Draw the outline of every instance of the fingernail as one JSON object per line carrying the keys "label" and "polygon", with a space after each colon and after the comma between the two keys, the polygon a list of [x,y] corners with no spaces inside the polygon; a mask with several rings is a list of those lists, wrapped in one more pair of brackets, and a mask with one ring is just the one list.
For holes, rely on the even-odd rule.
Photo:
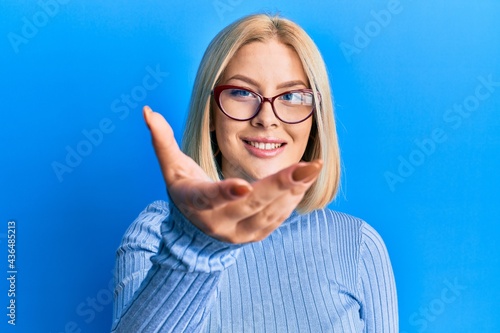
{"label": "fingernail", "polygon": [[301,182],[306,183],[310,181],[315,177],[316,177],[320,170],[322,165],[321,163],[312,163],[304,166],[300,166],[295,169],[292,174],[292,180],[296,182]]}
{"label": "fingernail", "polygon": [[250,191],[249,187],[245,185],[236,185],[230,188],[230,194],[235,197],[241,197],[249,193]]}

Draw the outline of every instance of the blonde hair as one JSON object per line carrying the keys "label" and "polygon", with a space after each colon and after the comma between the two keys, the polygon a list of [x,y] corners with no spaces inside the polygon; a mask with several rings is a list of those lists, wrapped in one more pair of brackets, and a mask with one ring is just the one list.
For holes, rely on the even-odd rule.
{"label": "blonde hair", "polygon": [[211,134],[211,92],[223,75],[224,70],[235,53],[244,45],[257,41],[263,42],[274,39],[293,48],[298,55],[313,91],[321,93],[321,101],[317,100],[310,137],[302,160],[308,161],[320,158],[324,163],[322,170],[316,182],[311,186],[298,206],[298,211],[305,213],[325,206],[334,199],[338,189],[340,180],[340,157],[333,110],[333,102],[326,67],[320,53],[315,44],[303,29],[293,22],[280,17],[263,14],[257,14],[244,17],[223,29],[211,42],[204,55],[198,70],[192,93],[190,108],[183,140],[183,149],[186,154],[193,158],[214,181],[220,180],[220,169],[215,157],[215,139]]}

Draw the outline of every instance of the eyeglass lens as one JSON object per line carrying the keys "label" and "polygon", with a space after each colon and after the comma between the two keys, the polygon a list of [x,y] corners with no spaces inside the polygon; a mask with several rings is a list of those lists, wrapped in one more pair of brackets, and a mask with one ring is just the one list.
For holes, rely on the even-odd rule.
{"label": "eyeglass lens", "polygon": [[[314,96],[311,92],[297,91],[291,91],[280,95],[274,99],[273,106],[278,118],[286,122],[298,122],[303,120],[309,116],[314,106]],[[219,98],[221,106],[226,114],[235,119],[244,120],[251,118],[258,112],[262,101],[261,97],[250,91],[245,89],[229,88],[222,91]]]}

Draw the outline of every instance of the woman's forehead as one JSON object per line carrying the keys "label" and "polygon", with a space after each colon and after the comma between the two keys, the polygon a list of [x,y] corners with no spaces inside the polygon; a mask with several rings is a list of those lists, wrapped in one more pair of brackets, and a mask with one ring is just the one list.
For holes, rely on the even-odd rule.
{"label": "woman's forehead", "polygon": [[302,82],[305,87],[308,81],[307,76],[303,68],[302,63],[296,51],[288,45],[282,43],[275,39],[262,42],[258,41],[243,45],[235,54],[228,63],[223,73],[223,81],[226,83],[231,80],[239,80],[253,85],[262,84],[270,84],[281,85],[287,82]]}

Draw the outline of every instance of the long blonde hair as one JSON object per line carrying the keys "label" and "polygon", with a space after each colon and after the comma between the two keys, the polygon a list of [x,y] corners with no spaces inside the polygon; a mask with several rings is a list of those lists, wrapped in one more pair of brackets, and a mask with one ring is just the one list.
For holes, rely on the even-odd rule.
{"label": "long blonde hair", "polygon": [[340,157],[334,117],[333,102],[326,67],[319,51],[315,44],[303,29],[290,20],[265,14],[257,14],[244,17],[223,29],[211,42],[204,55],[198,70],[192,93],[190,108],[183,140],[183,149],[186,154],[193,158],[214,181],[220,180],[220,168],[214,156],[216,147],[215,139],[211,134],[211,91],[216,86],[229,62],[236,52],[244,45],[257,41],[264,42],[274,38],[284,44],[292,47],[298,55],[313,91],[321,93],[321,101],[316,101],[316,105],[309,142],[304,153],[303,160],[308,161],[320,158],[324,163],[322,170],[317,180],[306,193],[304,197],[297,207],[298,211],[305,213],[325,206],[334,199],[338,189],[340,180]]}

